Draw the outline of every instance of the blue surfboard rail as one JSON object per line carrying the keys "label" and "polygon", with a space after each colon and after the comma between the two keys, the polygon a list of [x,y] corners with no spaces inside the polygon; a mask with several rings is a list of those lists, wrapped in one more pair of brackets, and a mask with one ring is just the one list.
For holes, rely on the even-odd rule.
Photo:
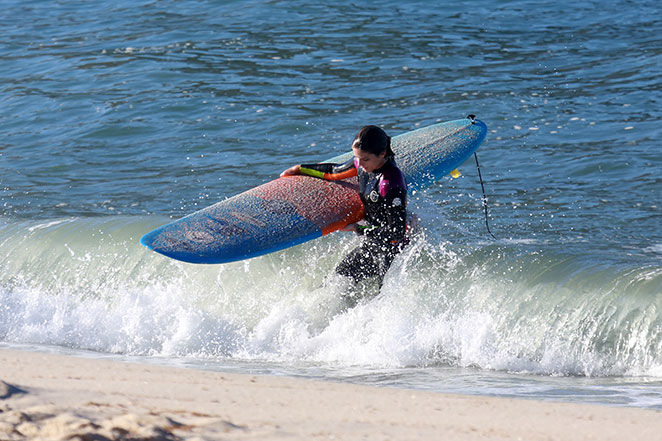
{"label": "blue surfboard rail", "polygon": [[[339,181],[330,181],[304,176],[293,176],[275,180],[222,201],[151,231],[141,238],[141,244],[158,253],[183,262],[209,264],[226,263],[259,256],[306,242],[361,219],[363,215],[363,208],[358,195],[356,178]],[[487,126],[470,114],[469,118],[440,123],[392,137],[392,145],[398,165],[405,175],[410,189],[425,187],[456,169],[476,151],[486,136]],[[330,159],[324,162],[344,162],[352,156],[351,152]]]}

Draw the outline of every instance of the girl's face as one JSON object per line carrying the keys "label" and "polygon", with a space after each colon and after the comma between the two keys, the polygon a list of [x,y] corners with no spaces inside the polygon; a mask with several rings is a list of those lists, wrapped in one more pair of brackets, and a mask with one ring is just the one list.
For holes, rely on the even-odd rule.
{"label": "girl's face", "polygon": [[374,171],[382,167],[386,162],[386,152],[383,152],[377,155],[361,150],[354,147],[352,148],[354,156],[358,161],[359,166],[369,173]]}

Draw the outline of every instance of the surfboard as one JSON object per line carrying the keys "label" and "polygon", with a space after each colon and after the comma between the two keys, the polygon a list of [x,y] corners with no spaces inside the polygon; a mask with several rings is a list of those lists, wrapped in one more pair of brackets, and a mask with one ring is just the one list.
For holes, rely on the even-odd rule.
{"label": "surfboard", "polygon": [[[338,230],[349,224],[360,221],[365,214],[358,193],[358,185],[355,177],[339,181],[327,181],[306,176],[289,176],[276,179],[205,208],[154,230],[142,237],[141,244],[156,252],[177,260],[191,263],[214,264],[231,262],[259,256],[303,243]],[[487,126],[471,114],[468,118],[431,125],[392,137],[392,148],[396,155],[396,161],[406,178],[409,188],[419,188],[430,184],[456,169],[476,151],[487,134]],[[344,162],[353,156],[351,152],[323,161],[337,163]]]}

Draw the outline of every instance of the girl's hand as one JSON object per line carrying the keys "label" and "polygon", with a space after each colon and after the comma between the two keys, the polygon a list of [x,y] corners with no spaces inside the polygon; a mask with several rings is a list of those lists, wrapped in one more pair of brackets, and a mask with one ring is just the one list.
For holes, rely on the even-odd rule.
{"label": "girl's hand", "polygon": [[295,165],[282,172],[280,175],[282,177],[288,176],[292,176],[300,174],[300,165]]}

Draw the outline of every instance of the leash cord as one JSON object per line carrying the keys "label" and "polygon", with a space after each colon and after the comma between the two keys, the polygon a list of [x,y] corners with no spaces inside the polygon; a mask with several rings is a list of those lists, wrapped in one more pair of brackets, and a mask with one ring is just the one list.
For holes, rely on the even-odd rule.
{"label": "leash cord", "polygon": [[488,233],[496,240],[496,238],[492,232],[491,232],[488,220],[489,219],[488,212],[488,207],[487,198],[480,168],[476,152],[474,152],[474,156],[478,173],[482,191],[482,203],[484,210],[485,218],[485,222],[487,229]]}

